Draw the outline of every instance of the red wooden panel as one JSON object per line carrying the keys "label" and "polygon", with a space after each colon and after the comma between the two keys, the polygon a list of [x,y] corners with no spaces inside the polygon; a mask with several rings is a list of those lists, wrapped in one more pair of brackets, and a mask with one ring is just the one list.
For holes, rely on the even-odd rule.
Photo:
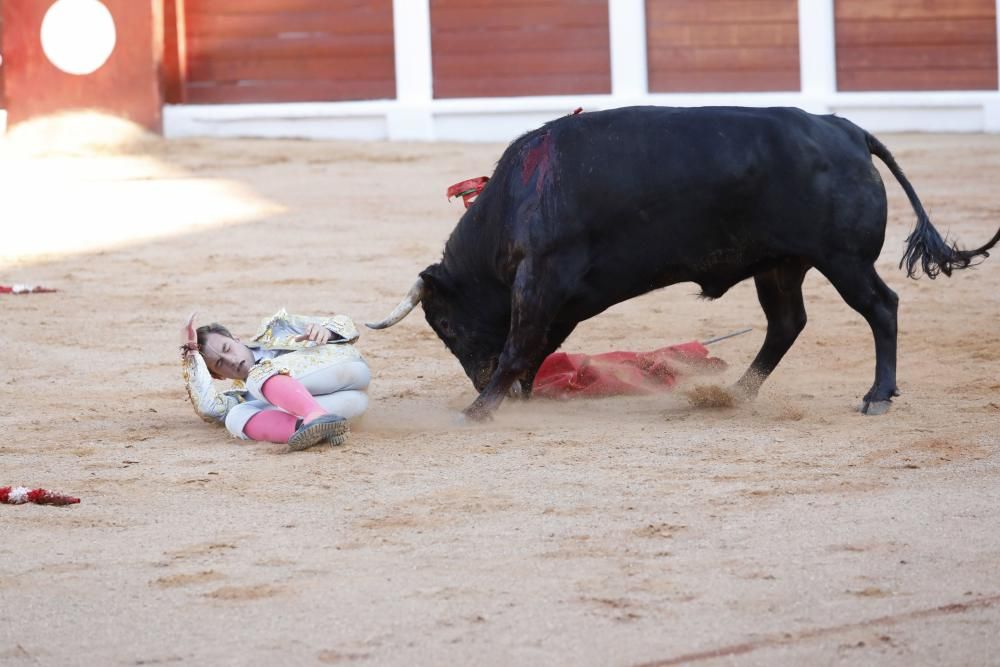
{"label": "red wooden panel", "polygon": [[162,17],[157,4],[163,0],[102,0],[114,19],[116,31],[116,43],[110,56],[100,68],[88,75],[73,75],[58,69],[46,56],[41,46],[40,32],[42,21],[55,0],[4,0],[1,7],[5,66],[4,83],[9,126],[35,117],[75,109],[97,109],[126,118],[156,131],[161,129],[162,90],[160,76],[160,60]]}
{"label": "red wooden panel", "polygon": [[229,59],[189,60],[188,81],[189,86],[195,83],[242,82],[340,81],[344,83],[359,80],[376,81],[382,79],[384,74],[383,67],[377,62],[363,55],[328,58],[321,57],[270,59],[256,57],[244,61]]}
{"label": "red wooden panel", "polygon": [[[221,38],[236,38],[269,37],[278,34],[297,33],[308,36],[320,29],[327,35],[378,34],[392,34],[385,28],[391,24],[391,7],[375,6],[365,11],[344,11],[323,5],[310,11],[280,11],[280,23],[276,24],[275,14],[252,13],[242,14],[206,13],[206,5],[200,4],[199,0],[187,0],[187,34],[191,37],[207,36]],[[350,20],[344,20],[349,14]]]}
{"label": "red wooden panel", "polygon": [[975,44],[971,45],[950,43],[951,44],[903,45],[893,45],[871,46],[846,50],[839,58],[840,65],[847,70],[856,70],[943,69],[949,71],[971,69],[986,69],[985,65],[996,58],[996,49],[994,44]]}
{"label": "red wooden panel", "polygon": [[649,83],[651,90],[679,90],[687,92],[717,92],[721,91],[766,92],[778,89],[793,90],[799,86],[799,68],[784,70],[762,70],[758,71],[742,70],[692,71],[675,71],[663,70],[651,76]]}
{"label": "red wooden panel", "polygon": [[903,20],[921,19],[932,20],[944,17],[959,18],[983,18],[995,15],[996,7],[995,0],[837,0],[835,4],[836,15],[839,20],[863,20],[880,19]]}
{"label": "red wooden panel", "polygon": [[611,88],[607,0],[515,0],[501,3],[482,0],[431,0],[434,94],[436,98],[609,93]]}
{"label": "red wooden panel", "polygon": [[917,2],[902,0],[838,0],[836,6],[837,77],[840,90],[949,90],[998,89],[996,0],[924,0]]}
{"label": "red wooden panel", "polygon": [[769,23],[764,24],[754,23],[669,23],[659,22],[650,28],[648,38],[655,44],[666,44],[678,47],[700,47],[707,46],[730,47],[783,47],[798,48],[798,26],[796,22]]}
{"label": "red wooden panel", "polygon": [[796,0],[646,0],[649,88],[651,92],[722,92],[796,90],[800,88],[799,65],[799,38]]}
{"label": "red wooden panel", "polygon": [[650,59],[658,69],[673,71],[707,71],[730,70],[736,71],[745,70],[757,71],[778,70],[788,67],[788,63],[795,62],[798,57],[798,49],[752,47],[750,48],[660,48],[650,53]]}
{"label": "red wooden panel", "polygon": [[431,0],[433,31],[458,31],[474,29],[479,25],[488,25],[489,29],[510,28],[544,30],[546,26],[557,26],[561,29],[603,25],[608,26],[608,9],[607,0],[541,0],[512,7],[499,2],[494,6],[468,6],[465,2],[456,3],[449,0]]}
{"label": "red wooden panel", "polygon": [[579,74],[569,77],[538,76],[519,74],[512,76],[506,76],[494,74],[487,77],[479,77],[467,74],[460,78],[451,78],[439,83],[435,82],[435,96],[439,98],[468,97],[499,97],[533,95],[567,95],[593,93],[598,94],[607,92],[608,76],[601,74]]}
{"label": "red wooden panel", "polygon": [[678,23],[718,23],[729,24],[797,22],[797,5],[796,1],[778,0],[647,0],[647,21],[656,23],[666,19]]}
{"label": "red wooden panel", "polygon": [[258,81],[235,83],[189,84],[186,91],[187,101],[193,104],[237,103],[280,102],[291,102],[356,99],[375,99],[385,95],[385,83],[382,79],[373,81],[333,81],[327,82],[305,81]]}
{"label": "red wooden panel", "polygon": [[386,4],[375,0],[370,2],[366,0],[188,0],[188,13],[193,13],[241,15],[258,13],[271,15],[289,13],[322,11],[328,8],[338,12],[348,11],[369,5],[373,9],[382,9]]}
{"label": "red wooden panel", "polygon": [[946,44],[986,44],[995,43],[997,31],[996,23],[975,19],[915,20],[901,21],[876,19],[863,21],[842,21],[837,27],[837,41],[842,47],[865,46],[877,46],[890,44],[907,45]]}
{"label": "red wooden panel", "polygon": [[392,14],[392,0],[371,0],[365,3],[354,0],[184,0],[185,76],[184,97],[190,103],[317,101],[390,98],[395,96],[395,71]]}
{"label": "red wooden panel", "polygon": [[[447,51],[435,50],[435,56],[463,54],[475,55],[485,52],[503,52],[516,53],[539,50],[540,31],[527,30],[522,27],[507,27],[499,28],[491,25],[488,30],[452,30],[447,37]],[[599,53],[600,51],[593,48],[594,44],[609,43],[608,27],[606,23],[592,26],[581,26],[559,34],[559,44],[562,49],[587,50]]]}
{"label": "red wooden panel", "polygon": [[393,35],[360,35],[328,36],[320,35],[302,39],[273,37],[257,37],[238,39],[200,38],[187,38],[187,49],[189,66],[196,62],[225,63],[233,61],[263,63],[274,60],[303,60],[316,58],[343,59],[363,58],[370,59],[373,67],[384,69],[386,60],[393,57]]}
{"label": "red wooden panel", "polygon": [[841,90],[859,91],[900,90],[925,91],[932,90],[966,90],[995,89],[997,85],[997,70],[993,68],[976,70],[970,69],[953,71],[931,70],[850,70],[838,74],[838,85]]}
{"label": "red wooden panel", "polygon": [[[443,0],[440,4],[441,7],[449,10],[455,8],[476,7],[490,9],[496,9],[500,3],[495,0]],[[537,0],[504,0],[502,4],[507,7],[536,7],[540,4],[559,4],[550,1],[548,2]]]}
{"label": "red wooden panel", "polygon": [[[601,67],[606,61],[606,54],[596,53],[591,50],[563,50],[558,52],[547,53],[541,58],[537,52],[521,52],[505,56],[503,66],[494,68],[489,72],[475,78],[488,79],[494,77],[516,78],[527,73],[536,77],[554,77],[562,75],[574,76],[592,74],[599,71]],[[465,54],[438,55],[435,65],[435,70],[443,79],[458,78],[468,73],[468,60]]]}

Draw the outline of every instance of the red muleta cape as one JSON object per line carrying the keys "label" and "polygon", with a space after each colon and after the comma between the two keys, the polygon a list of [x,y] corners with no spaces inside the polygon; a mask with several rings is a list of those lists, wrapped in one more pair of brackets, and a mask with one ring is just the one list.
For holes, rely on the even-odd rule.
{"label": "red muleta cape", "polygon": [[549,355],[542,364],[533,384],[533,395],[548,398],[593,397],[646,394],[671,390],[682,376],[719,372],[726,368],[726,363],[719,358],[709,357],[709,350],[701,342],[693,341],[642,353],[625,351],[592,355],[558,352]]}

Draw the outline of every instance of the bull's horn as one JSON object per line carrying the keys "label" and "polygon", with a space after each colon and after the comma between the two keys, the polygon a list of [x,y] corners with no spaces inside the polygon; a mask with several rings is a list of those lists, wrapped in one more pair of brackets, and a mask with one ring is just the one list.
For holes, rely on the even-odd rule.
{"label": "bull's horn", "polygon": [[419,277],[418,278],[406,296],[394,310],[389,315],[386,319],[376,323],[366,323],[366,326],[372,329],[383,329],[396,324],[412,311],[424,296],[426,289],[423,278]]}

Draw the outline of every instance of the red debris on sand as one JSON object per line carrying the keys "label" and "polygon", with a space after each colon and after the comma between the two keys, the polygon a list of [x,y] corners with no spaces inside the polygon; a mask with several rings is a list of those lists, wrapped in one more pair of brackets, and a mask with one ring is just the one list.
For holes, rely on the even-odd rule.
{"label": "red debris on sand", "polygon": [[0,294],[4,294],[8,293],[13,294],[42,293],[50,293],[55,292],[58,290],[37,285],[19,284],[12,285],[0,285]]}
{"label": "red debris on sand", "polygon": [[709,350],[700,342],[694,341],[642,353],[624,351],[593,355],[558,352],[549,355],[543,362],[533,382],[533,395],[548,398],[597,397],[644,394],[671,390],[681,376],[717,372],[726,368],[726,363],[721,359],[708,356]]}
{"label": "red debris on sand", "polygon": [[45,505],[67,505],[79,503],[81,499],[60,494],[42,488],[30,489],[23,487],[9,487],[0,487],[0,503],[16,505],[30,503]]}
{"label": "red debris on sand", "polygon": [[470,207],[471,204],[484,188],[490,177],[483,176],[466,180],[455,184],[449,187],[447,191],[447,197],[449,200],[454,197],[461,196],[466,209]]}

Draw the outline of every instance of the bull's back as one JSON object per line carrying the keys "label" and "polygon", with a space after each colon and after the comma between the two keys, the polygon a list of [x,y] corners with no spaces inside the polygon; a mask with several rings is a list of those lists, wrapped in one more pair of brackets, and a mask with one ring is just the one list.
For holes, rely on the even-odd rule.
{"label": "bull's back", "polygon": [[563,118],[546,126],[555,162],[550,184],[537,191],[559,202],[546,213],[559,219],[528,237],[534,249],[553,243],[590,254],[586,283],[617,286],[624,294],[614,296],[619,300],[672,283],[689,280],[701,283],[707,294],[715,296],[779,258],[822,252],[823,243],[836,235],[838,193],[846,188],[867,188],[871,196],[885,195],[881,185],[872,178],[873,169],[862,132],[847,121],[828,116],[815,116],[796,109],[705,108],[691,109],[637,107]]}

